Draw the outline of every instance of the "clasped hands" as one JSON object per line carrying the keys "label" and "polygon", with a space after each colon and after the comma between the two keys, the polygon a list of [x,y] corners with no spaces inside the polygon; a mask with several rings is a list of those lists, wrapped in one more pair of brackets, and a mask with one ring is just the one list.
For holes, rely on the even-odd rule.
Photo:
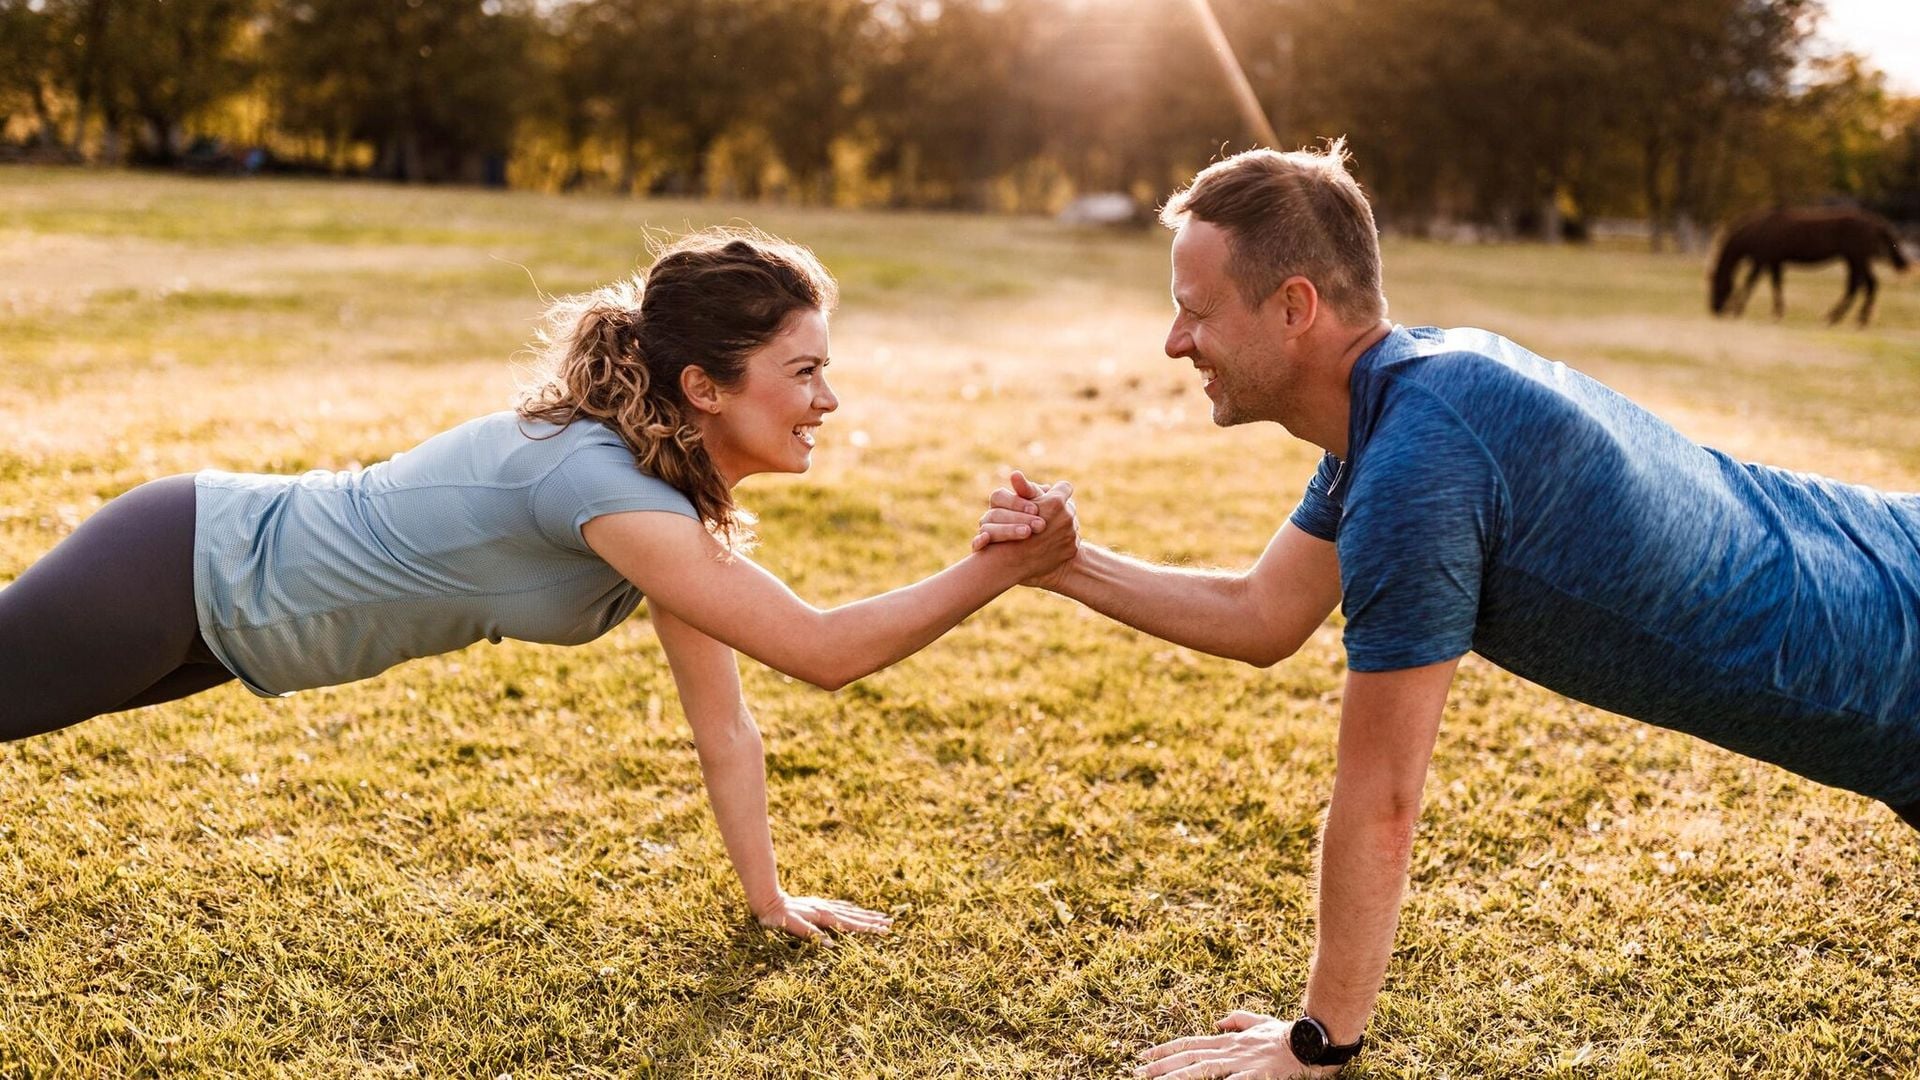
{"label": "clasped hands", "polygon": [[978,553],[992,549],[998,557],[1018,560],[1022,568],[1021,583],[1042,588],[1051,587],[1078,553],[1077,511],[1072,500],[1073,486],[1065,481],[1044,485],[1030,481],[1017,469],[1011,473],[1009,485],[996,489],[989,497],[989,508],[979,520],[979,529],[970,546]]}

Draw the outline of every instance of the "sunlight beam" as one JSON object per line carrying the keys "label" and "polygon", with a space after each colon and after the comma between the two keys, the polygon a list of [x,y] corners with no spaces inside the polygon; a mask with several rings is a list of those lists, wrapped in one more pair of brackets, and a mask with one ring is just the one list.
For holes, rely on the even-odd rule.
{"label": "sunlight beam", "polygon": [[1243,118],[1256,137],[1269,147],[1278,148],[1278,137],[1247,76],[1213,11],[1209,0],[1190,0],[1231,87]]}

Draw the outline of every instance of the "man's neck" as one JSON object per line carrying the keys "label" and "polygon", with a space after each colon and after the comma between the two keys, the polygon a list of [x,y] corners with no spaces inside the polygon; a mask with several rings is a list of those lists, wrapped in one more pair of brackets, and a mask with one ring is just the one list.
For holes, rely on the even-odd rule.
{"label": "man's neck", "polygon": [[1357,359],[1391,332],[1392,324],[1384,318],[1364,327],[1329,325],[1321,353],[1328,360],[1314,367],[1320,374],[1313,387],[1314,400],[1306,405],[1297,423],[1287,425],[1291,433],[1330,452],[1344,460],[1347,455],[1350,431],[1351,375]]}

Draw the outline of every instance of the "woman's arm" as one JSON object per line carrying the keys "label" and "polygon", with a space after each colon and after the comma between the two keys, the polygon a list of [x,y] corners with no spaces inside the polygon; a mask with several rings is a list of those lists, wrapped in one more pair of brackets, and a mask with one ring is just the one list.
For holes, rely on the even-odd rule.
{"label": "woman's arm", "polygon": [[696,629],[784,673],[831,691],[913,654],[1008,588],[1058,568],[1076,553],[1076,534],[1069,502],[1071,486],[1060,483],[1036,501],[1045,525],[1027,542],[992,545],[919,582],[825,611],[815,608],[745,556],[730,553],[696,521],[677,514],[651,511],[622,512],[591,519],[582,531],[589,546],[645,594],[654,612],[665,610]]}
{"label": "woman's arm", "polygon": [[837,901],[787,895],[781,888],[768,822],[762,739],[742,697],[734,652],[665,611],[655,610],[651,614],[693,732],[706,789],[730,860],[743,886],[750,910],[762,924],[807,939],[825,929],[885,933],[892,922],[887,916]]}

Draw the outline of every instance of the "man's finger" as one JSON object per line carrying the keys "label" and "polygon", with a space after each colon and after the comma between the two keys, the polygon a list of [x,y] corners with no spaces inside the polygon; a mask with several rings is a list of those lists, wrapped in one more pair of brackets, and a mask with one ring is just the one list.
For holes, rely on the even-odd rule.
{"label": "man's finger", "polygon": [[1235,1070],[1237,1066],[1229,1062],[1214,1060],[1204,1060],[1173,1072],[1162,1074],[1162,1080],[1219,1080]]}
{"label": "man's finger", "polygon": [[[1183,1051],[1154,1061],[1135,1070],[1136,1077],[1195,1077],[1211,1075],[1205,1071],[1215,1056],[1214,1051],[1207,1049],[1198,1049]],[[1221,1074],[1228,1070],[1220,1069]]]}
{"label": "man's finger", "polygon": [[1233,1032],[1242,1031],[1274,1020],[1274,1017],[1245,1010],[1237,1010],[1220,1019],[1216,1026],[1219,1030]]}
{"label": "man's finger", "polygon": [[1030,514],[1037,513],[1037,508],[1032,501],[1015,494],[1012,490],[1002,487],[994,490],[989,496],[989,505],[994,508],[1014,510]]}
{"label": "man's finger", "polygon": [[1190,1051],[1216,1048],[1225,1042],[1225,1037],[1201,1035],[1184,1037],[1153,1046],[1141,1052],[1141,1056],[1150,1061],[1156,1061],[1177,1054]]}
{"label": "man's finger", "polygon": [[1032,499],[1037,498],[1043,493],[1043,489],[1033,484],[1021,471],[1016,469],[1011,473],[1011,485],[1013,492],[1023,498]]}

